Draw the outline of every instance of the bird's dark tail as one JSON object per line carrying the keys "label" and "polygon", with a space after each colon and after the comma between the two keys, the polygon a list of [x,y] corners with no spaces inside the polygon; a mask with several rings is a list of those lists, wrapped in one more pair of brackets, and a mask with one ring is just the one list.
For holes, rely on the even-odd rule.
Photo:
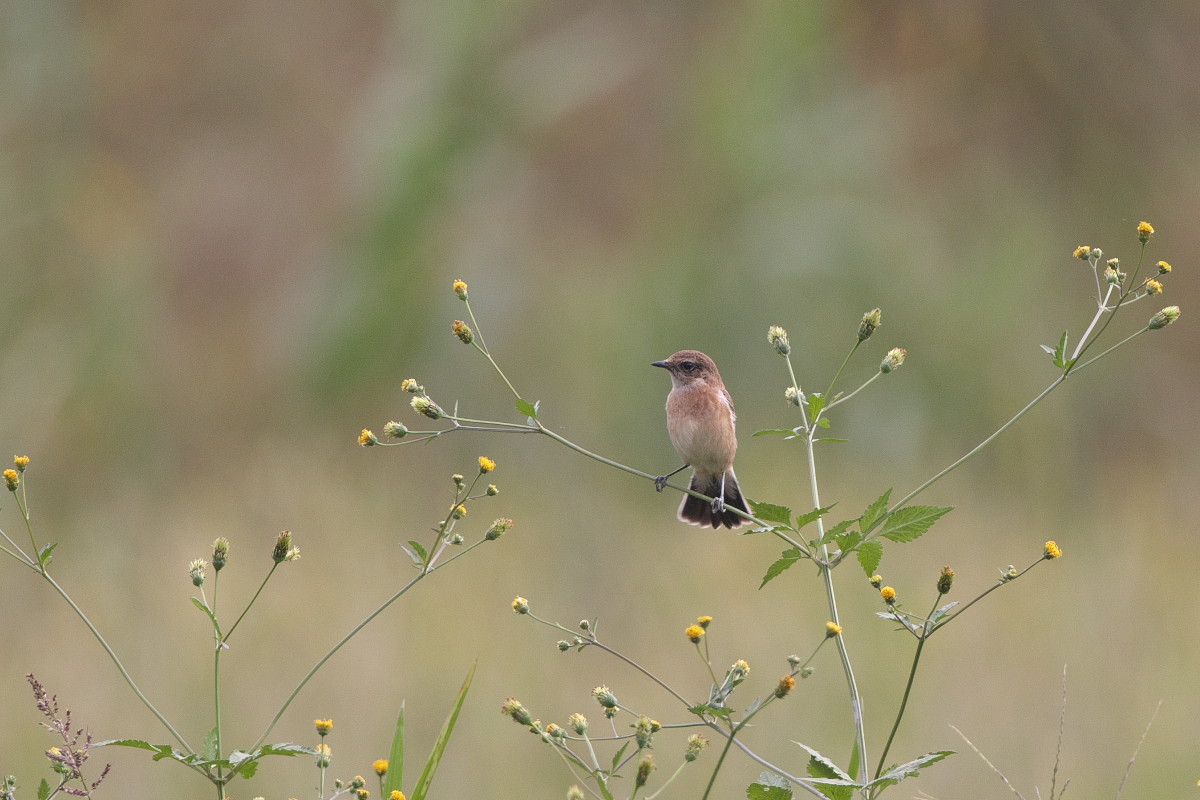
{"label": "bird's dark tail", "polygon": [[[685,495],[678,514],[679,520],[704,527],[710,526],[715,529],[723,526],[733,529],[745,524],[746,520],[729,509],[737,509],[749,514],[749,509],[743,496],[733,471],[729,469],[724,478],[724,510],[720,513],[714,513],[713,503],[691,495]],[[693,474],[690,484],[691,489],[715,498],[721,496],[722,475],[701,477]]]}

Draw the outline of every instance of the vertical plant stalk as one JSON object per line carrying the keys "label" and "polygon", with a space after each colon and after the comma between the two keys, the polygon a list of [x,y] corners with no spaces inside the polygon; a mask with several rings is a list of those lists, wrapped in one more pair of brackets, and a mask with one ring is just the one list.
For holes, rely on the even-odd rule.
{"label": "vertical plant stalk", "polygon": [[[927,638],[932,632],[930,625],[927,621],[922,626],[922,632],[917,638],[917,644],[903,695],[893,724],[883,749],[873,778],[877,780],[883,772],[889,751],[904,715],[914,682],[921,655]],[[932,608],[929,616],[932,616]]]}
{"label": "vertical plant stalk", "polygon": [[[851,661],[845,642],[845,636],[842,632],[836,638],[837,648],[849,690],[854,721],[856,742],[859,753],[859,775],[856,776],[860,783],[866,783],[867,753],[864,719],[861,696],[858,688]],[[837,606],[836,595],[829,559],[828,544],[822,544],[822,560],[819,567],[825,588],[830,620],[836,624],[841,625]],[[821,508],[820,494],[815,462],[814,439],[816,427],[814,424],[805,438],[806,454],[808,464],[811,499],[814,508]],[[824,526],[823,521],[819,516],[816,522],[818,529],[818,539],[824,539]]]}
{"label": "vertical plant stalk", "polygon": [[[213,681],[214,713],[214,723],[216,758],[220,759],[222,755],[222,727],[220,677],[220,658],[223,647],[219,642],[214,652]],[[214,782],[216,787],[218,800],[224,797],[223,787],[227,784],[223,768],[218,765],[216,778]]]}

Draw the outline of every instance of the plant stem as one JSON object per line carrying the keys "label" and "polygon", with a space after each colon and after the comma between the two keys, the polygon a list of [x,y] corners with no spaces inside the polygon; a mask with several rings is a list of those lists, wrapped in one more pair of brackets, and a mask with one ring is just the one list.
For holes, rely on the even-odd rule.
{"label": "plant stem", "polygon": [[272,567],[264,578],[255,594],[235,622],[224,635],[223,641],[227,642],[235,630],[254,604],[270,579],[280,562],[273,562]]}
{"label": "plant stem", "polygon": [[[220,660],[223,647],[219,642],[214,651],[213,681],[214,711],[216,755],[219,760],[222,756],[222,727],[220,681]],[[226,784],[223,767],[218,766],[216,783],[219,791]],[[224,793],[218,791],[219,796]]]}
{"label": "plant stem", "polygon": [[464,301],[473,326],[474,326],[475,337],[478,341],[473,343],[476,348],[486,357],[496,371],[504,381],[516,399],[522,399],[520,395],[505,375],[488,350],[481,331],[471,308],[469,301]]}
{"label": "plant stem", "polygon": [[882,371],[876,371],[874,375],[857,388],[848,394],[842,396],[835,400],[830,402],[822,409],[822,413],[844,402],[849,400],[868,386],[884,374]]}
{"label": "plant stem", "polygon": [[[881,754],[880,759],[873,778],[877,780],[883,771],[889,751],[904,715],[910,695],[921,655],[926,641],[931,632],[928,623],[922,623],[922,633],[918,636],[918,640],[903,696],[892,727]],[[936,601],[928,616],[931,617],[937,605]]]}
{"label": "plant stem", "polygon": [[1015,575],[1015,576],[1004,581],[998,582],[964,605],[952,614],[949,615],[939,622],[935,628],[928,633],[928,637],[940,630],[972,606],[994,591],[1013,582],[1028,572],[1044,560],[1044,557],[1039,559]]}
{"label": "plant stem", "polygon": [[[861,784],[866,782],[867,749],[861,696],[857,684],[843,632],[836,637],[836,643],[850,695],[855,728],[855,735],[860,758],[858,779]],[[828,544],[822,544],[822,561],[819,568],[824,584],[831,622],[840,625],[836,596],[829,559]],[[816,469],[813,436],[815,426],[805,438],[806,453],[808,465],[811,501],[814,508],[821,508],[820,495]],[[824,539],[824,528],[823,519],[819,517],[816,521],[818,528],[818,539]]]}
{"label": "plant stem", "polygon": [[723,763],[735,740],[736,736],[746,722],[744,721],[736,726],[730,731],[720,754],[715,765],[701,800],[708,800]]}
{"label": "plant stem", "polygon": [[[964,463],[979,452],[1019,420],[1068,378],[1066,373],[1058,377],[1023,408],[1016,415],[986,438],[978,445],[916,488],[890,508],[887,514],[881,516],[879,522],[883,521],[891,514],[905,505],[926,489]],[[863,531],[864,536],[869,532]]]}
{"label": "plant stem", "polygon": [[[543,425],[540,421],[534,420],[537,432],[541,433],[582,455],[617,469],[652,481],[657,480],[655,476],[612,460],[584,448],[578,445]],[[697,491],[671,482],[664,485],[701,499],[710,501],[713,499]],[[791,546],[799,549],[807,555],[807,549],[799,542],[781,531],[773,530],[771,532]],[[732,508],[727,508],[740,516],[764,528],[771,529],[776,527],[753,516]]]}
{"label": "plant stem", "polygon": [[837,371],[831,380],[824,396],[827,404],[832,399],[831,396],[834,385],[857,350],[862,343],[862,340],[856,340],[855,344],[847,354]]}
{"label": "plant stem", "polygon": [[[1104,323],[1094,337],[1089,341],[1086,333],[1081,340],[1074,356],[1076,359],[1082,356],[1102,335],[1114,318],[1116,313],[1135,290],[1131,288],[1121,294],[1116,304],[1112,309]],[[1144,257],[1146,243],[1142,243],[1137,264],[1130,279],[1130,287],[1135,283],[1137,274],[1140,270]],[[1111,285],[1088,331],[1091,331],[1100,315],[1106,310],[1107,300],[1111,295],[1112,287]],[[1070,373],[1073,368],[1068,368],[1065,372]]]}
{"label": "plant stem", "polygon": [[251,747],[250,752],[261,746],[299,693],[323,666],[328,661],[361,630],[427,575],[432,574],[432,570],[428,572],[421,572],[366,617],[322,656],[301,680],[284,702],[264,731]]}
{"label": "plant stem", "polygon": [[1077,344],[1075,352],[1070,356],[1076,360],[1082,353],[1092,331],[1103,314],[1107,309],[1107,303],[1115,287],[1109,283],[1108,289],[1103,298],[1099,300],[1097,311],[1088,327]]}
{"label": "plant stem", "polygon": [[185,751],[190,754],[195,752],[182,736],[144,694],[121,662],[116,653],[82,610],[58,583],[42,568],[40,572],[42,576],[72,608],[76,614],[84,623],[106,652],[128,685],[143,704],[164,726]]}

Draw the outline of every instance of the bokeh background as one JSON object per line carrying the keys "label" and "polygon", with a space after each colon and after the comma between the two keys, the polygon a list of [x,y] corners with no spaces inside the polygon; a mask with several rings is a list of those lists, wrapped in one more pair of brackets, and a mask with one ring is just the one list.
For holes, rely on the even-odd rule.
{"label": "bokeh background", "polygon": [[[435,786],[436,796],[562,797],[571,778],[552,752],[497,711],[514,694],[545,721],[599,712],[587,691],[599,682],[664,723],[687,717],[636,673],[598,652],[558,654],[555,633],[511,613],[513,595],[564,625],[598,616],[604,638],[698,698],[707,676],[681,631],[699,613],[716,617],[708,639],[717,666],[748,659],[747,696],[769,692],[792,654],[811,650],[827,616],[814,570],[801,566],[759,591],[759,578],[781,548],[773,540],[697,531],[673,521],[677,498],[536,437],[457,434],[425,446],[362,450],[355,436],[392,418],[420,427],[398,385],[410,376],[470,417],[516,420],[511,396],[483,359],[448,332],[464,309],[449,285],[464,278],[491,349],[548,425],[588,447],[652,473],[675,466],[661,413],[668,378],[648,363],[690,346],[714,356],[740,408],[739,476],[751,497],[807,507],[797,446],[750,432],[797,423],[784,401],[785,366],[765,342],[768,324],[789,328],[802,386],[820,389],[846,354],[862,312],[881,305],[885,323],[841,385],[856,386],[891,345],[909,348],[909,364],[834,414],[835,433],[852,441],[821,451],[824,500],[851,517],[889,485],[902,494],[973,446],[1054,378],[1039,345],[1082,330],[1094,308],[1092,275],[1070,252],[1085,242],[1133,264],[1140,218],[1157,226],[1147,257],[1176,265],[1161,302],[1136,303],[1105,334],[1113,342],[1168,303],[1185,307],[1180,324],[1141,339],[1076,377],[991,448],[925,494],[924,501],[958,507],[918,543],[888,549],[881,572],[915,611],[926,608],[943,563],[959,572],[953,598],[968,599],[1055,538],[1067,555],[992,596],[930,643],[895,758],[946,748],[964,751],[893,794],[1002,799],[1009,792],[948,726],[959,726],[1027,796],[1050,789],[1066,664],[1068,693],[1059,775],[1078,797],[1112,795],[1158,701],[1163,704],[1131,774],[1126,796],[1184,796],[1200,777],[1194,566],[1197,562],[1196,255],[1200,250],[1200,7],[1186,0],[1147,3],[593,2],[24,2],[5,2],[0,35],[1,230],[0,449],[33,457],[26,481],[38,536],[60,543],[53,567],[152,698],[193,742],[210,727],[211,642],[185,570],[221,534],[234,543],[220,592],[228,616],[258,587],[277,531],[294,530],[304,558],[278,572],[225,656],[226,742],[247,746],[319,655],[412,573],[399,543],[425,535],[450,501],[450,476],[491,455],[501,495],[470,507],[467,533],[510,515],[515,530],[421,585],[336,656],[285,715],[272,738],[315,744],[311,719],[333,717],[334,773],[370,774],[405,699],[413,758],[423,758],[469,665],[479,672]],[[22,676],[33,671],[95,736],[167,739],[61,599],[9,559],[2,564],[1,767],[32,793],[50,745]],[[853,564],[838,573],[848,644],[857,663],[876,757],[902,690],[913,643],[876,618],[877,598]],[[766,756],[802,771],[798,739],[844,762],[853,736],[842,676],[830,649],[811,678],[746,738]],[[115,765],[103,797],[210,796],[193,774],[129,750],[95,755]],[[278,758],[232,797],[314,797],[315,767]],[[718,796],[739,797],[759,767],[736,757],[722,774]],[[699,797],[712,754],[673,785],[670,797]],[[659,736],[659,780],[675,769],[685,737]],[[13,502],[4,501],[3,530],[25,540]]]}

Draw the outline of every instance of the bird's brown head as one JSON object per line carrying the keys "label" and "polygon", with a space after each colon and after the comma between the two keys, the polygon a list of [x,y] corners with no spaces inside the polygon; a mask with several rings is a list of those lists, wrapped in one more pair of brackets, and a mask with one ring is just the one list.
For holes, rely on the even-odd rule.
{"label": "bird's brown head", "polygon": [[662,361],[652,362],[652,365],[667,369],[671,376],[673,387],[679,388],[697,384],[706,384],[716,387],[723,387],[723,383],[716,366],[712,359],[702,352],[693,350],[682,350]]}

